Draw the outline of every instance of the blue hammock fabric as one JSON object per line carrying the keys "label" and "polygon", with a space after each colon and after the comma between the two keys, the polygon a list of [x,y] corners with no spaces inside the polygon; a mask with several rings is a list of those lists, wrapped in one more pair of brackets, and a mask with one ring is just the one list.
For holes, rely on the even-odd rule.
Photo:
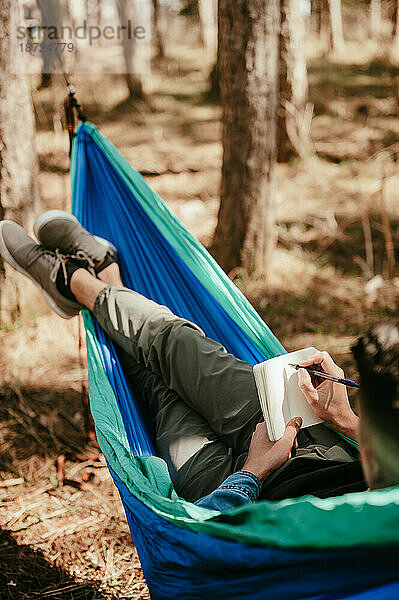
{"label": "blue hammock fabric", "polygon": [[[99,443],[119,491],[152,598],[158,600],[178,597],[191,600],[199,598],[239,599],[266,598],[284,600],[318,599],[385,600],[399,598],[399,490],[394,488],[379,496],[350,495],[357,498],[320,501],[309,498],[279,503],[262,502],[245,510],[224,515],[196,507],[178,498],[174,491],[164,462],[157,457],[138,404],[132,395],[112,343],[91,316],[86,312],[90,400]],[[177,314],[196,322],[208,335],[225,345],[230,352],[252,364],[284,352],[284,348],[213,260],[118,152],[89,122],[79,126],[73,149],[72,166],[72,211],[88,230],[113,242],[119,252],[122,277],[127,286],[170,308]],[[362,526],[352,535],[350,529],[355,514],[362,520]]]}

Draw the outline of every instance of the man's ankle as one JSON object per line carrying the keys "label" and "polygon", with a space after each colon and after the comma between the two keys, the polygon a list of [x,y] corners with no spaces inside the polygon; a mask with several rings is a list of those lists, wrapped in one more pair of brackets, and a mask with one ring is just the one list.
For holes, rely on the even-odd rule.
{"label": "man's ankle", "polygon": [[122,280],[121,280],[119,267],[117,263],[113,262],[105,268],[99,272],[98,271],[97,278],[107,284],[119,286],[123,286]]}
{"label": "man's ankle", "polygon": [[72,279],[79,270],[85,270],[80,263],[73,260],[66,260],[64,264],[64,268],[59,268],[56,279],[56,286],[59,293],[63,296],[75,302],[78,302],[71,288],[71,283]]}
{"label": "man's ankle", "polygon": [[101,281],[85,269],[78,269],[72,274],[70,282],[70,288],[78,302],[87,308],[92,311],[94,307],[98,294],[105,288],[110,285],[105,282]]}

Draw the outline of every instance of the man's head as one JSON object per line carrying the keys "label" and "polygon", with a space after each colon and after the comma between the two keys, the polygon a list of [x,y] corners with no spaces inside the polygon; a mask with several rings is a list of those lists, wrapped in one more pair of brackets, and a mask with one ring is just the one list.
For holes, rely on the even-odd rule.
{"label": "man's head", "polygon": [[365,335],[359,339],[352,349],[360,375],[360,449],[365,476],[371,488],[381,488],[399,484],[399,322],[391,321],[375,326]]}

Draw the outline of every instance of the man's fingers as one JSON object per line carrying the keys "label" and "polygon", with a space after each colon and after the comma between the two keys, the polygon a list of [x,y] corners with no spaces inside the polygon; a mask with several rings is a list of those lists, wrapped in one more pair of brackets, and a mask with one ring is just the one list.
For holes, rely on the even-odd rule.
{"label": "man's fingers", "polygon": [[325,356],[323,352],[317,351],[311,355],[300,362],[301,367],[302,366],[309,366],[315,364],[320,364],[325,358]]}
{"label": "man's fingers", "polygon": [[313,354],[307,358],[301,361],[300,365],[303,366],[319,365],[323,367],[324,370],[328,371],[336,366],[336,365],[331,357],[326,351],[322,352],[318,351]]}
{"label": "man's fingers", "polygon": [[283,439],[288,442],[291,449],[295,441],[297,435],[301,427],[302,423],[302,417],[295,417],[288,422],[283,436],[281,439]]}
{"label": "man's fingers", "polygon": [[[343,376],[343,370],[339,367],[336,364],[331,357],[327,352],[321,352],[317,351],[317,352],[310,356],[299,364],[305,367],[314,367],[317,371],[319,365],[324,372],[334,375]],[[317,378],[317,374],[312,376]]]}
{"label": "man's fingers", "polygon": [[302,369],[298,371],[298,383],[300,388],[305,394],[305,396],[307,392],[310,393],[314,393],[315,389],[312,383],[310,375],[305,369]]}
{"label": "man's fingers", "polygon": [[[300,364],[301,366],[308,367],[320,365],[325,372],[334,375],[339,376],[343,376],[344,373],[342,369],[336,364],[328,353],[324,351],[324,352],[317,351],[317,352],[313,354],[304,360]],[[317,375],[312,376],[317,378]]]}
{"label": "man's fingers", "polygon": [[288,422],[287,427],[293,427],[295,430],[297,435],[302,425],[303,420],[302,417],[298,416],[293,418]]}

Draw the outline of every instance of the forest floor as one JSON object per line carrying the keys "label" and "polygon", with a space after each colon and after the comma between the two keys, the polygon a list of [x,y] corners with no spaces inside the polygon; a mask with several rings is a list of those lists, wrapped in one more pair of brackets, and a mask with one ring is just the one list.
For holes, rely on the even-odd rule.
{"label": "forest floor", "polygon": [[[312,54],[309,61],[310,98],[315,110],[312,124],[313,154],[306,159],[277,167],[278,243],[267,280],[250,278],[242,271],[234,272],[234,279],[288,350],[311,345],[328,350],[339,364],[343,364],[349,376],[356,377],[349,346],[367,326],[397,312],[399,280],[397,271],[389,280],[385,242],[388,224],[398,248],[399,198],[399,126],[398,113],[399,65],[353,44],[340,59]],[[43,300],[35,294],[32,314],[5,324],[0,331],[0,526],[0,598],[107,598],[149,598],[148,593],[117,492],[95,444],[86,440],[81,389],[86,380],[83,333],[78,318],[65,322],[49,312]],[[78,77],[74,78],[87,115],[145,177],[188,227],[205,245],[210,242],[217,217],[221,162],[222,158],[220,108],[206,98],[210,62],[203,50],[181,45],[170,48],[167,61],[155,68],[152,77],[152,111],[135,110],[125,101],[126,91],[122,76]],[[40,161],[40,186],[43,208],[69,208],[69,185],[66,135],[61,126],[64,89],[58,80],[52,88],[33,92],[38,127],[37,144]]]}

